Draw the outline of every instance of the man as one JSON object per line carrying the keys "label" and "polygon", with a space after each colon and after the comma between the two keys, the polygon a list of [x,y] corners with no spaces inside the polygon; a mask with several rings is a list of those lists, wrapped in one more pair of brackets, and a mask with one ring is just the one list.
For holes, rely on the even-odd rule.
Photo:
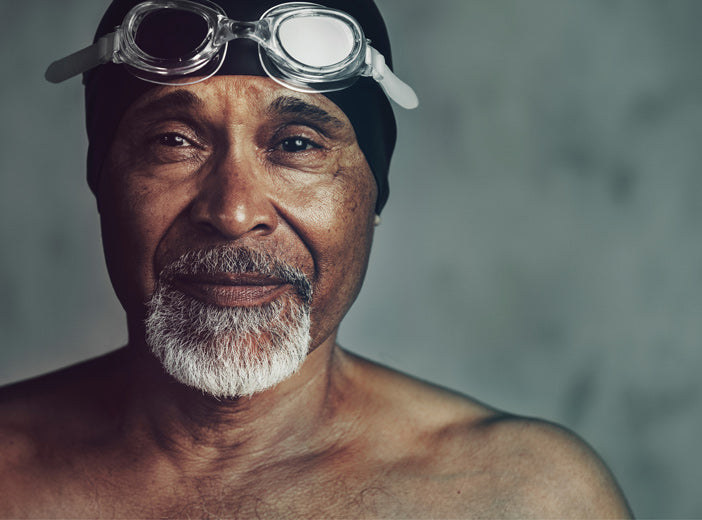
{"label": "man", "polygon": [[371,0],[324,1],[324,5],[341,11],[275,1],[173,2],[114,1],[104,16],[94,46],[54,65],[47,76],[54,81],[84,71],[89,139],[88,180],[98,200],[106,259],[113,286],[127,314],[129,343],[117,352],[3,390],[0,396],[1,463],[0,514],[5,517],[162,518],[310,518],[627,517],[627,507],[606,467],[578,438],[555,426],[498,412],[467,398],[422,383],[343,351],[335,342],[339,324],[361,288],[377,218],[387,198],[387,171],[396,133],[388,96],[408,108],[416,104],[412,94],[383,64],[391,55],[382,20]]}

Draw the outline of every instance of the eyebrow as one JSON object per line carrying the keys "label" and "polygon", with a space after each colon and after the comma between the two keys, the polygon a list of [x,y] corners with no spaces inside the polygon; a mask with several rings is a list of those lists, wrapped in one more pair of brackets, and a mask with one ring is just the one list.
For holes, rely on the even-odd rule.
{"label": "eyebrow", "polygon": [[296,116],[304,118],[308,121],[324,125],[330,125],[336,128],[340,128],[344,126],[343,122],[320,107],[306,102],[298,98],[289,96],[283,96],[278,98],[269,105],[268,110],[269,115],[280,116]]}
{"label": "eyebrow", "polygon": [[[329,125],[335,128],[342,128],[344,124],[341,120],[320,107],[293,96],[281,96],[273,101],[267,108],[268,114],[274,116],[294,116],[303,118],[308,121],[322,125]],[[148,118],[156,117],[175,110],[202,108],[206,103],[195,94],[187,90],[176,90],[148,102],[138,110],[141,117]]]}
{"label": "eyebrow", "polygon": [[156,116],[166,112],[181,109],[189,109],[202,107],[205,104],[201,98],[189,91],[185,90],[177,90],[157,98],[147,103],[142,107],[137,110],[142,117]]}

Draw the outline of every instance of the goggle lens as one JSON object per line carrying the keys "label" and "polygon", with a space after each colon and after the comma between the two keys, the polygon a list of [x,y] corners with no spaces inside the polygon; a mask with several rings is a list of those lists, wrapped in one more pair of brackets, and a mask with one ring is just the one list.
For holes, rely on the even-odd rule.
{"label": "goggle lens", "polygon": [[179,60],[194,54],[198,49],[209,37],[208,21],[197,13],[185,10],[164,8],[151,11],[145,15],[138,25],[134,38],[136,44],[143,52],[154,58],[165,60]]}
{"label": "goggle lens", "polygon": [[278,28],[278,38],[282,47],[288,55],[298,62],[306,66],[322,68],[332,66],[345,60],[350,56],[354,48],[354,33],[347,23],[329,16],[309,16],[293,17],[283,21]]}

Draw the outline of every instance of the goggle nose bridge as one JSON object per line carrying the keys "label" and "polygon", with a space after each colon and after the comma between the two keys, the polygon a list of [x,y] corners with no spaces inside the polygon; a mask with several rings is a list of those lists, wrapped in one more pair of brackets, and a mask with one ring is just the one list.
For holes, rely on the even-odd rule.
{"label": "goggle nose bridge", "polygon": [[239,21],[223,17],[219,21],[218,28],[215,37],[214,43],[218,46],[224,45],[230,41],[243,38],[250,39],[254,41],[265,48],[269,48],[271,36],[270,21],[264,18],[257,21]]}

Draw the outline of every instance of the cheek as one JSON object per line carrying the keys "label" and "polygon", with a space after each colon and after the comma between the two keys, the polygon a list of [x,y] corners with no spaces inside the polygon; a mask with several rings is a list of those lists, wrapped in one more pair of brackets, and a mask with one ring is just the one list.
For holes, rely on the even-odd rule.
{"label": "cheek", "polygon": [[182,209],[178,195],[172,191],[166,197],[164,192],[139,181],[138,177],[119,176],[119,168],[111,168],[103,177],[99,192],[100,209],[103,244],[108,271],[117,296],[128,314],[143,313],[143,302],[150,296],[153,291],[157,274],[154,265],[154,256],[160,241]]}
{"label": "cheek", "polygon": [[333,185],[333,189],[325,190],[323,196],[312,197],[307,211],[314,214],[309,217],[317,222],[314,236],[309,237],[309,244],[314,253],[317,274],[313,304],[314,341],[320,342],[337,327],[358,294],[365,274],[373,236],[373,224],[376,195],[376,184],[364,161],[363,175],[340,171]]}
{"label": "cheek", "polygon": [[365,271],[365,265],[370,248],[372,239],[375,193],[375,184],[365,183],[361,185],[356,185],[354,190],[346,188],[334,193],[322,207],[327,218],[325,229],[326,240],[329,247],[323,250],[320,260],[328,269],[342,270],[348,277],[352,277],[361,270]]}

